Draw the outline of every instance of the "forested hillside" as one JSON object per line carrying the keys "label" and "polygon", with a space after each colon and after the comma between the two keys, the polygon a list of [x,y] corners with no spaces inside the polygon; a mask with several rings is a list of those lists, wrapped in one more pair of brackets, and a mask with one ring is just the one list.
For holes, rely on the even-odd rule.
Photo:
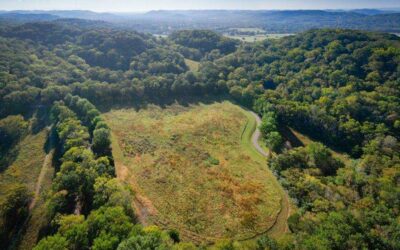
{"label": "forested hillside", "polygon": [[[277,124],[290,126],[334,148],[350,153],[356,160],[345,163],[337,159],[321,144],[316,144],[284,151],[276,157],[270,160],[270,166],[282,178],[282,182],[301,209],[289,219],[289,226],[293,233],[294,242],[290,243],[300,248],[311,249],[338,249],[361,248],[395,249],[399,247],[399,193],[400,147],[399,140],[400,62],[399,37],[345,30],[316,30],[275,41],[268,41],[252,46],[243,46],[235,53],[215,62],[215,67],[225,75],[214,80],[229,87],[231,96],[251,106],[260,113],[264,113],[268,117],[276,117]],[[264,123],[266,142],[275,149],[280,141],[274,133],[277,127],[272,119],[266,119]],[[286,242],[278,242],[278,246],[288,246]]]}
{"label": "forested hillside", "polygon": [[[139,108],[149,103],[164,104],[176,101],[187,103],[207,98],[228,98],[264,116],[261,128],[266,146],[275,152],[267,164],[275,172],[299,209],[288,219],[290,232],[274,239],[262,235],[256,241],[257,249],[400,249],[400,142],[400,38],[393,35],[349,30],[313,30],[293,36],[251,44],[241,43],[212,32],[202,30],[177,32],[166,38],[157,38],[148,34],[90,25],[73,20],[67,21],[0,25],[0,171],[5,171],[17,158],[22,140],[46,127],[52,129],[49,135],[54,145],[54,164],[56,173],[47,194],[46,226],[40,230],[38,249],[196,249],[192,243],[179,243],[179,232],[174,230],[164,231],[152,227],[143,229],[135,220],[135,212],[130,205],[134,195],[127,186],[116,179],[109,127],[103,119],[100,111],[122,106]],[[28,217],[31,194],[23,184],[0,191],[0,248],[17,246]],[[285,142],[284,126],[295,129],[319,142],[297,148]],[[240,244],[228,241],[216,245],[215,249],[238,249]],[[352,159],[345,162],[332,155],[331,149],[349,154]],[[190,70],[184,59],[193,59],[201,64],[196,72]]]}

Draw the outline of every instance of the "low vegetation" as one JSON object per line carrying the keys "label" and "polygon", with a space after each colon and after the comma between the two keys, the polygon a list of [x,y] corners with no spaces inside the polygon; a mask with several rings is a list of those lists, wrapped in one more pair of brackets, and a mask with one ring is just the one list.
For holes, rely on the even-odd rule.
{"label": "low vegetation", "polygon": [[195,72],[199,70],[200,63],[196,61],[188,59],[185,59],[185,62],[187,66],[188,66],[191,71]]}
{"label": "low vegetation", "polygon": [[29,204],[34,196],[35,188],[46,154],[45,147],[48,132],[44,130],[36,134],[26,136],[23,140],[19,142],[16,146],[17,153],[16,158],[10,166],[5,171],[0,174],[0,223],[1,229],[0,233],[1,241],[0,247],[5,248],[4,244],[11,241],[13,236],[17,235],[18,230],[25,222],[28,216]]}
{"label": "low vegetation", "polygon": [[177,229],[184,236],[185,230],[198,235],[199,240],[205,239],[214,241],[221,238],[245,238],[265,232],[273,225],[279,212],[282,193],[274,177],[265,167],[265,158],[253,155],[251,145],[241,144],[241,134],[248,122],[245,110],[227,102],[208,105],[201,104],[185,107],[177,104],[163,108],[151,105],[139,111],[131,109],[123,110],[114,110],[104,115],[123,154],[121,158],[115,158],[116,164],[124,164],[128,170],[135,192],[148,199],[147,210],[154,210],[154,214],[145,215],[146,222],[159,224]]}

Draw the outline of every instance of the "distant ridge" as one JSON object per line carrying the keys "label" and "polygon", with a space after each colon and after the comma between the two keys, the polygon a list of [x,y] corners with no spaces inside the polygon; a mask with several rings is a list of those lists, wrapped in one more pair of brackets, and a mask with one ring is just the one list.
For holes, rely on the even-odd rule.
{"label": "distant ridge", "polygon": [[60,17],[55,15],[49,14],[40,14],[26,13],[6,12],[0,12],[0,19],[4,19],[9,20],[7,19],[16,20],[22,22],[41,21],[48,21],[55,20],[59,18]]}
{"label": "distant ridge", "polygon": [[143,13],[101,13],[84,10],[64,10],[44,11],[40,10],[26,11],[0,11],[0,20],[4,20],[20,22],[43,21],[52,21],[60,18],[64,19],[68,18],[105,21],[124,28],[134,29],[143,32],[147,32],[155,34],[169,34],[172,30],[187,29],[209,29],[221,32],[227,29],[234,28],[258,28],[264,30],[268,33],[295,33],[317,28],[340,28],[387,32],[400,33],[400,10],[360,9],[353,10],[155,10]]}

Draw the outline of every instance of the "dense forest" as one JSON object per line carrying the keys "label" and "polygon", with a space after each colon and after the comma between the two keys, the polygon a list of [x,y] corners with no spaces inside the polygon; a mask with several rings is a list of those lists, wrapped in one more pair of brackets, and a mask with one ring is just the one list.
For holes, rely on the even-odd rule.
{"label": "dense forest", "polygon": [[[267,146],[277,154],[268,162],[299,209],[287,220],[291,233],[277,239],[261,236],[257,241],[258,249],[400,249],[400,38],[389,34],[337,29],[312,30],[292,36],[249,44],[236,41],[207,30],[188,30],[176,31],[166,38],[157,38],[152,35],[92,25],[75,20],[62,21],[16,24],[1,23],[0,29],[0,171],[4,171],[15,159],[19,149],[18,143],[29,133],[35,133],[45,127],[51,127],[50,136],[55,146],[55,159],[56,171],[47,200],[46,227],[42,228],[37,249],[197,249],[192,243],[179,243],[179,232],[174,230],[164,231],[154,227],[144,229],[136,220],[130,201],[134,195],[127,186],[116,179],[111,146],[110,130],[101,117],[100,111],[118,106],[130,106],[139,107],[148,103],[164,104],[177,101],[188,102],[195,99],[217,97],[230,98],[263,116],[262,131]],[[15,247],[25,221],[29,216],[29,206],[32,196],[20,182],[0,191],[0,248]],[[285,139],[280,127],[292,127],[320,142],[301,147],[284,144]],[[351,155],[352,160],[344,161],[332,155],[329,147]],[[236,245],[228,241],[214,246],[218,249],[236,249]],[[199,70],[190,70],[186,58],[200,62]]]}

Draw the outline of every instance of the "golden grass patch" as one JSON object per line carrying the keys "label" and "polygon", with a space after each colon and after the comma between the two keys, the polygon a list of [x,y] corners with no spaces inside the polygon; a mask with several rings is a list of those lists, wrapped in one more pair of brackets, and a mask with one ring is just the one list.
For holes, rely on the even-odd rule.
{"label": "golden grass patch", "polygon": [[200,64],[199,62],[189,59],[185,59],[187,58],[184,59],[187,66],[188,66],[190,70],[195,72],[198,71]]}
{"label": "golden grass patch", "polygon": [[175,104],[163,109],[157,106],[150,106],[138,111],[132,109],[114,110],[104,114],[113,134],[113,148],[118,150],[114,155],[116,164],[127,166],[132,179],[126,181],[131,182],[136,192],[149,200],[157,213],[146,213],[146,209],[141,209],[148,224],[154,223],[165,227],[178,229],[183,237],[191,240],[198,235],[199,241],[211,241],[222,238],[231,238],[240,239],[249,237],[265,231],[272,226],[279,211],[282,193],[277,187],[277,183],[273,176],[266,168],[266,160],[256,155],[241,139],[242,131],[248,120],[246,111],[228,101],[206,105],[201,104],[185,107]]}

